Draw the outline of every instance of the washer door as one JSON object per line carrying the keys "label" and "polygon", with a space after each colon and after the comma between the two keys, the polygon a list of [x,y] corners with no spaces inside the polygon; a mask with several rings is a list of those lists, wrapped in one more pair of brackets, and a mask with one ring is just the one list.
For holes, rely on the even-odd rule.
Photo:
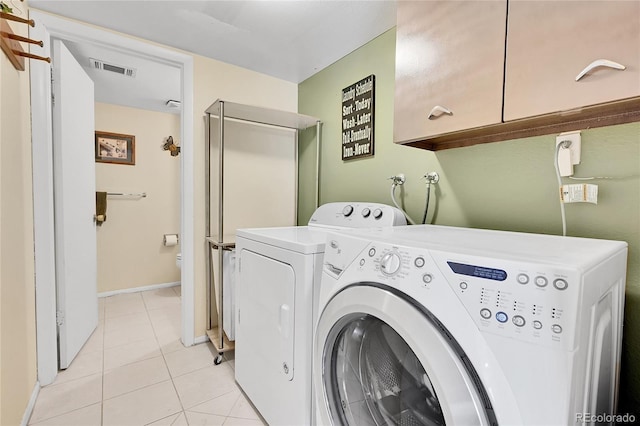
{"label": "washer door", "polygon": [[314,354],[314,381],[316,389],[317,424],[354,425],[481,425],[496,424],[491,405],[468,360],[454,340],[446,334],[442,325],[422,308],[389,289],[367,284],[361,284],[344,289],[329,302],[322,313],[316,332],[316,350]]}

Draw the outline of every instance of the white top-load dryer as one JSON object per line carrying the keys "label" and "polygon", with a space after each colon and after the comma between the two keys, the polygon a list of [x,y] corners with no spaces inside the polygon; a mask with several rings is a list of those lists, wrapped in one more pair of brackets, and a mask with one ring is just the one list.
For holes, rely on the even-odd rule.
{"label": "white top-load dryer", "polygon": [[313,370],[317,425],[356,425],[568,425],[613,423],[621,346],[627,244],[622,242],[426,225],[381,230],[351,231],[329,235],[318,301],[320,312],[316,328]]}
{"label": "white top-load dryer", "polygon": [[327,231],[348,228],[364,228],[406,225],[406,218],[398,209],[385,205],[373,203],[340,203],[323,204],[313,213],[308,226],[252,229],[238,229],[236,235],[237,272],[236,291],[237,316],[236,329],[235,376],[238,383],[269,425],[311,425],[312,386],[311,382],[312,332],[314,316],[313,297],[320,279]]}

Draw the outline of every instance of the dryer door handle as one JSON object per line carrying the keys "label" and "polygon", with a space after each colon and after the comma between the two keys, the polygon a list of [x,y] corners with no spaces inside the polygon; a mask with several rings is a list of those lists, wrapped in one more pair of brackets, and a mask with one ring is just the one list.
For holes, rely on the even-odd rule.
{"label": "dryer door handle", "polygon": [[290,321],[290,307],[286,304],[281,304],[279,311],[279,319],[278,328],[281,335],[284,339],[289,339]]}

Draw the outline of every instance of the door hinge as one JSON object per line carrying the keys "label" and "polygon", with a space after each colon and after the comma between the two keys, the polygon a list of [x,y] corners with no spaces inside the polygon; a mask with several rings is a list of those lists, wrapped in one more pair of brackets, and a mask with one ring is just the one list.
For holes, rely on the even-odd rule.
{"label": "door hinge", "polygon": [[64,323],[64,313],[61,311],[56,311],[56,322],[57,326],[62,326]]}
{"label": "door hinge", "polygon": [[51,67],[51,75],[50,73],[51,79],[51,100],[52,106],[55,106],[55,102],[54,85],[54,78],[53,67]]}

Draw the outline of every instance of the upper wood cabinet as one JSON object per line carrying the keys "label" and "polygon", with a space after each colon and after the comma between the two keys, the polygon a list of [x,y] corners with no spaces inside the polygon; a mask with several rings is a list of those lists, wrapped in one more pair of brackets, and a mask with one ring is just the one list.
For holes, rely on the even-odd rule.
{"label": "upper wood cabinet", "polygon": [[398,1],[397,8],[396,74],[394,122],[394,142],[409,142],[423,139],[433,136],[501,122],[502,114],[502,96],[507,4],[505,1]]}
{"label": "upper wood cabinet", "polygon": [[[640,96],[640,1],[537,1],[509,0],[504,111],[504,121],[518,119],[574,109],[632,97]],[[576,81],[576,77],[596,60],[607,60],[626,66],[625,71],[598,65]],[[458,27],[460,23],[449,21],[450,25]]]}

